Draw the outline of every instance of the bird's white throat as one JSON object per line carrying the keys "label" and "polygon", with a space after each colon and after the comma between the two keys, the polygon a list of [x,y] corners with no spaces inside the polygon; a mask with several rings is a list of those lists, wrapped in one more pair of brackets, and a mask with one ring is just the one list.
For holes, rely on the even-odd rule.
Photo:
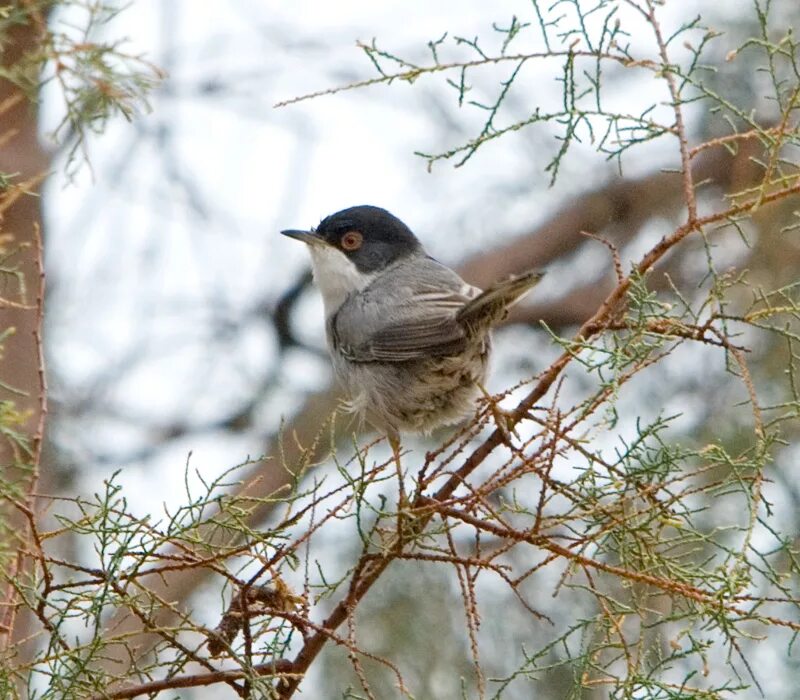
{"label": "bird's white throat", "polygon": [[334,314],[349,295],[366,287],[375,277],[374,273],[363,273],[358,270],[354,263],[350,260],[340,251],[328,245],[309,245],[309,251],[311,256],[314,281],[320,289],[324,305],[326,318]]}

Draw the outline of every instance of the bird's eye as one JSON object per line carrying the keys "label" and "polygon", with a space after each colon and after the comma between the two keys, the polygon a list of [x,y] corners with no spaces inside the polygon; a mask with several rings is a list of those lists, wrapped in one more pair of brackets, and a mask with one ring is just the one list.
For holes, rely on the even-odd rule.
{"label": "bird's eye", "polygon": [[342,248],[347,251],[355,251],[362,245],[363,237],[361,233],[357,231],[351,230],[343,235],[340,241]]}

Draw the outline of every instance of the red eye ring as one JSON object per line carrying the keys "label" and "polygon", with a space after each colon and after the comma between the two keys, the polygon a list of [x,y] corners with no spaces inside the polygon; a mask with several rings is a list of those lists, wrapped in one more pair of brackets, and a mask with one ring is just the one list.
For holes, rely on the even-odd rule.
{"label": "red eye ring", "polygon": [[351,230],[346,233],[341,237],[340,242],[342,248],[347,251],[354,251],[361,247],[363,240],[363,236],[359,231]]}

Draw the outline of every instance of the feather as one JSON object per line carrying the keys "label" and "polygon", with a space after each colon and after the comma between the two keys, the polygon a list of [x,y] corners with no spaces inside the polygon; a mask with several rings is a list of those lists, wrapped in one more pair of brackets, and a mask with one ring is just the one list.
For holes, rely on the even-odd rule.
{"label": "feather", "polygon": [[349,362],[405,362],[453,355],[464,352],[471,336],[486,332],[492,323],[500,319],[507,308],[538,282],[542,275],[538,273],[528,273],[494,284],[484,292],[464,282],[455,272],[426,256],[421,256],[412,267],[405,262],[402,267],[390,268],[381,275],[379,288],[369,286],[348,298],[327,324],[330,342]]}
{"label": "feather", "polygon": [[543,277],[543,272],[528,272],[493,284],[486,290],[464,305],[456,314],[456,320],[470,330],[479,330],[488,327],[505,317],[508,309],[537,284]]}
{"label": "feather", "polygon": [[334,346],[351,362],[401,362],[455,354],[462,351],[466,345],[467,335],[464,328],[455,318],[459,310],[481,291],[466,284],[456,273],[430,258],[420,256],[413,267],[405,263],[402,268],[389,269],[382,275],[380,289],[369,287],[348,299],[329,322],[329,336]]}

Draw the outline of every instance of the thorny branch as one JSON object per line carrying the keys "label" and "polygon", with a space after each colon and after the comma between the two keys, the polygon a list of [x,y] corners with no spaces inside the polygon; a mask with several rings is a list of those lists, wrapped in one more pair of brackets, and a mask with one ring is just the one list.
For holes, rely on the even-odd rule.
{"label": "thorny branch", "polygon": [[[756,199],[684,224],[646,253],[635,267],[634,273],[624,278],[604,301],[594,316],[585,322],[573,339],[573,343],[582,344],[610,328],[635,276],[640,278],[661,258],[693,231],[722,222],[749,211],[763,203]],[[423,511],[413,523],[405,540],[392,543],[389,553],[399,553],[422,533],[435,512],[441,514],[452,514],[445,505],[456,491],[496,448],[504,444],[505,431],[497,428],[463,463],[431,499],[421,493],[424,483],[410,508],[411,512]],[[382,560],[365,564],[359,577],[355,577],[348,596],[335,608],[322,625],[325,630],[335,630],[346,618],[349,610],[356,606],[390,565],[393,557],[388,555]],[[540,375],[538,383],[510,414],[509,428],[513,429],[546,394],[574,358],[574,353],[566,351]],[[325,633],[319,633],[307,641],[294,660],[293,670],[297,675],[279,688],[279,697],[288,698],[292,696],[305,672],[321,650],[326,640]],[[703,602],[708,602],[715,594],[673,585],[672,592]],[[774,201],[800,192],[800,184],[767,195],[764,201]],[[569,550],[548,542],[546,547],[562,556],[575,557]],[[654,579],[631,574],[632,579],[652,584],[661,583]],[[800,629],[800,625],[784,620],[784,626]],[[607,571],[622,575],[621,571],[605,567]],[[587,560],[579,559],[579,564],[594,565]],[[667,327],[666,334],[671,335],[676,331]],[[527,460],[532,462],[536,457],[528,455]]]}

